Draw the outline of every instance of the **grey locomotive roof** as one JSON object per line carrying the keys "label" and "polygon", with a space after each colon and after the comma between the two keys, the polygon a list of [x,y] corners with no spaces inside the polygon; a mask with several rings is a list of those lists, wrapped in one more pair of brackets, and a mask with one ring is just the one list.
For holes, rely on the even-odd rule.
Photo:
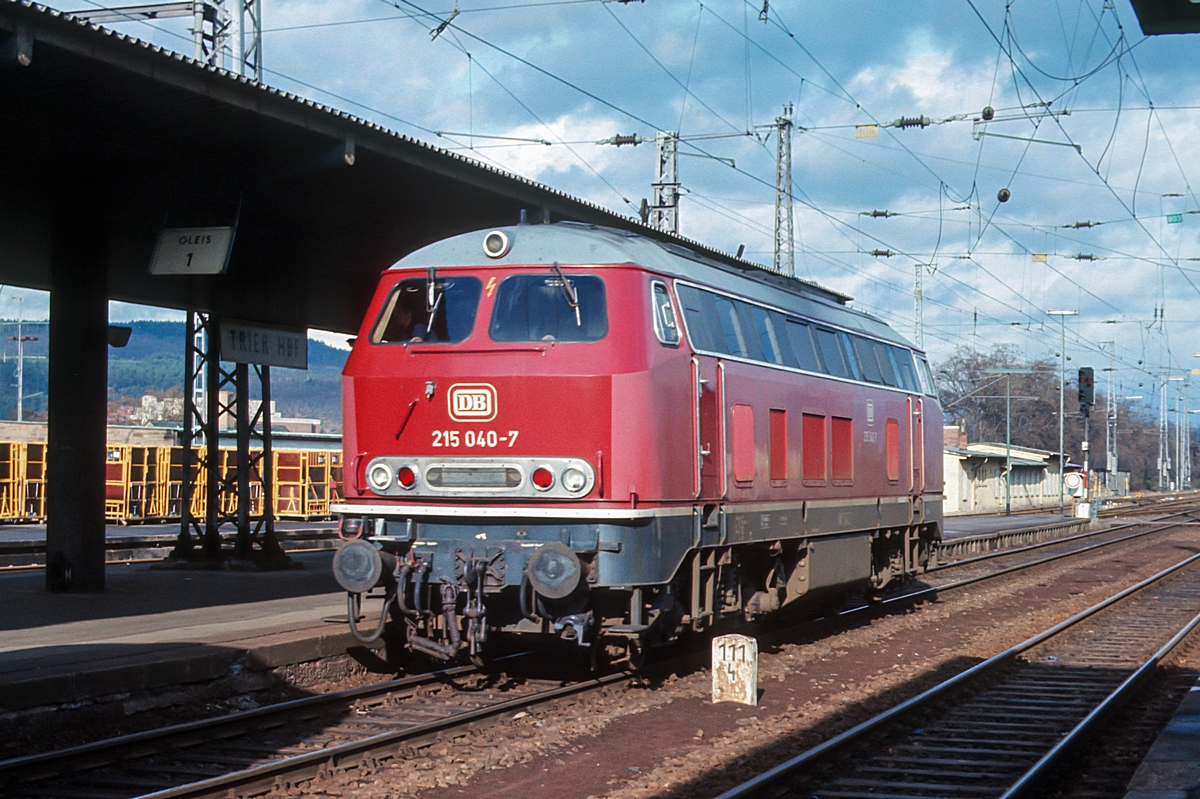
{"label": "grey locomotive roof", "polygon": [[[729,256],[727,262],[715,260],[675,243],[658,241],[630,232],[580,223],[564,222],[552,224],[525,224],[466,233],[430,244],[402,258],[391,269],[420,268],[455,265],[496,266],[545,263],[578,264],[635,263],[654,271],[721,290],[869,335],[907,345],[907,341],[881,320],[845,305],[850,297],[805,281],[773,273],[758,265]],[[495,259],[485,257],[482,248],[483,236],[496,229],[508,236],[511,248],[505,256]]]}

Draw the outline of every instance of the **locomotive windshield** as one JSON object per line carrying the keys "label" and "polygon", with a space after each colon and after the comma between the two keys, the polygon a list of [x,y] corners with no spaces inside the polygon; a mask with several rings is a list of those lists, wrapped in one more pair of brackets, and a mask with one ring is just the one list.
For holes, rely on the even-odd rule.
{"label": "locomotive windshield", "polygon": [[411,278],[400,281],[390,295],[371,333],[371,341],[375,344],[402,343],[457,343],[468,337],[473,329],[481,291],[481,280],[471,276],[435,277],[433,292],[429,292],[429,278]]}
{"label": "locomotive windshield", "polygon": [[573,290],[575,305],[570,302],[571,292],[565,291],[564,280],[557,273],[549,275],[514,275],[505,279],[498,288],[490,329],[491,339],[501,342],[555,341],[566,342],[590,342],[599,340],[607,334],[608,328],[605,286],[600,277],[574,274],[565,280]]}

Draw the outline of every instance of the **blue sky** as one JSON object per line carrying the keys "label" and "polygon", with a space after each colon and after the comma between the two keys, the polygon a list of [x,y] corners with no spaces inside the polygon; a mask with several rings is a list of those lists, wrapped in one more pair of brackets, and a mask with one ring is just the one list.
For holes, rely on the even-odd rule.
{"label": "blue sky", "polygon": [[[763,0],[648,0],[644,2],[460,0],[460,13],[435,40],[429,31],[452,12],[453,2],[264,0],[264,55],[267,82],[629,214],[652,191],[655,129],[678,130],[682,135],[745,134],[681,144],[680,233],[763,262],[771,261],[775,140],[767,127],[789,102],[794,105],[793,174],[796,203],[796,273],[847,293],[911,338],[915,268],[923,264],[925,344],[936,362],[962,343],[982,348],[1008,341],[1032,358],[1057,353],[1059,325],[1046,309],[1079,309],[1067,328],[1072,365],[1106,366],[1114,346],[1124,393],[1144,393],[1154,380],[1146,373],[1200,366],[1200,259],[1200,206],[1193,182],[1200,178],[1200,37],[1143,37],[1128,0],[1016,2],[770,2],[762,22]],[[114,25],[124,33],[191,54],[186,20]],[[935,120],[928,128],[882,128],[877,138],[856,138],[855,126],[921,115]],[[639,133],[652,143],[619,148],[594,143],[617,133]],[[147,316],[147,310],[115,305],[113,319]],[[14,291],[0,293],[0,315],[12,317]],[[487,135],[545,139],[553,145],[507,142]],[[981,126],[971,121],[989,104],[997,120]],[[43,298],[30,297],[25,314],[34,316]],[[875,209],[900,214],[881,219],[862,215]]]}

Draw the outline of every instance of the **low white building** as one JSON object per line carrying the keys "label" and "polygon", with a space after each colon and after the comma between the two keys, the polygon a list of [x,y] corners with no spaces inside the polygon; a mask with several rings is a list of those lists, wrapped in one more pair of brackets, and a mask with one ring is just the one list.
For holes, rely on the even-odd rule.
{"label": "low white building", "polygon": [[[1006,449],[1003,443],[967,443],[965,433],[955,426],[945,429],[944,466],[945,483],[943,511],[947,514],[1003,511],[1006,504]],[[1061,470],[1057,453],[1023,447],[1011,446],[1011,508],[1015,510],[1033,508],[1057,508],[1060,498]],[[1067,495],[1067,502],[1074,499]]]}

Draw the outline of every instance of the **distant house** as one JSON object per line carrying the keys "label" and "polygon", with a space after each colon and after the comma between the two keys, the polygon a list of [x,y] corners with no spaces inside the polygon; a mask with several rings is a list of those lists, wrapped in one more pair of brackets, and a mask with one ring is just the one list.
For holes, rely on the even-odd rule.
{"label": "distant house", "polygon": [[[1006,503],[1006,449],[1003,443],[968,443],[965,431],[956,426],[944,428],[944,470],[945,482],[943,510],[945,514],[1003,511]],[[1057,508],[1060,498],[1061,470],[1058,453],[1012,445],[1011,450],[1011,509]],[[1075,501],[1068,491],[1066,498],[1069,503]],[[1071,470],[1072,464],[1067,460],[1067,471]]]}

